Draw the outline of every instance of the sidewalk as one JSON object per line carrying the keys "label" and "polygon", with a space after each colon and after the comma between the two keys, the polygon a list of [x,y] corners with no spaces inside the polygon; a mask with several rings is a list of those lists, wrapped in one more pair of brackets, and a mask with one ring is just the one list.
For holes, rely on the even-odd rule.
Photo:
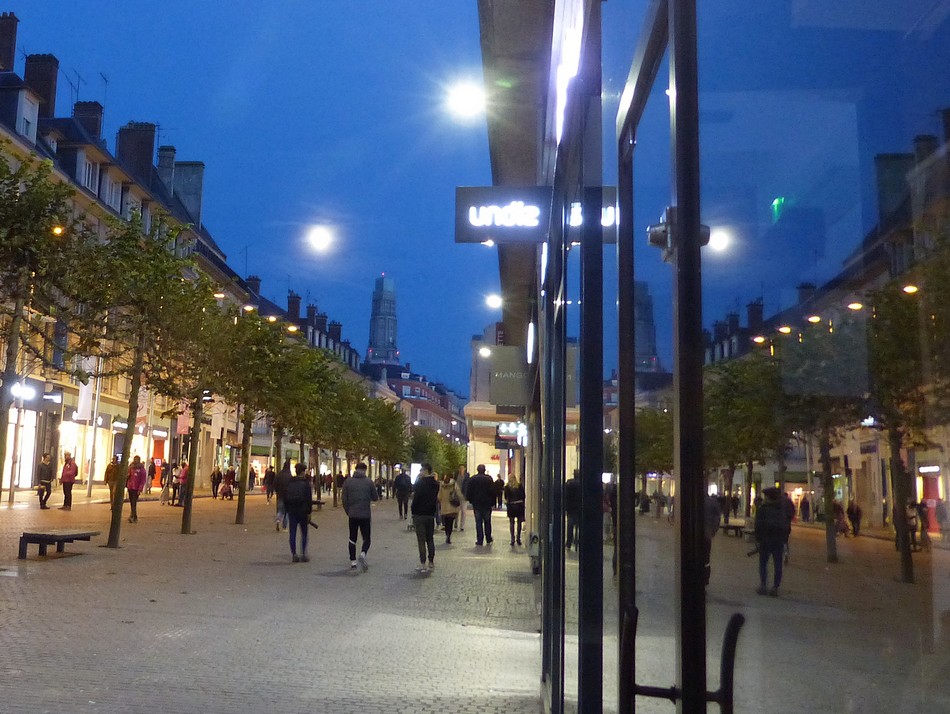
{"label": "sidewalk", "polygon": [[[310,531],[310,563],[291,564],[287,533],[274,531],[273,506],[255,494],[248,497],[246,525],[233,525],[237,500],[222,502],[205,497],[194,500],[194,536],[179,535],[181,510],[149,501],[140,504],[138,524],[122,523],[120,549],[104,549],[110,511],[99,493],[90,498],[76,495],[72,511],[40,511],[32,500],[0,511],[0,586],[0,646],[8,655],[0,660],[0,712],[228,712],[414,713],[435,712],[534,714],[538,713],[539,642],[533,579],[524,550],[499,545],[508,520],[495,517],[499,535],[492,548],[475,548],[473,523],[447,547],[437,535],[436,572],[418,576],[415,537],[397,517],[395,500],[384,500],[375,506],[368,573],[351,572],[346,551],[346,520],[341,508],[325,507],[313,517],[321,528]],[[66,553],[39,558],[33,545],[28,561],[16,560],[16,540],[24,528],[40,524],[56,527],[89,527],[103,531],[93,542],[68,544]]]}

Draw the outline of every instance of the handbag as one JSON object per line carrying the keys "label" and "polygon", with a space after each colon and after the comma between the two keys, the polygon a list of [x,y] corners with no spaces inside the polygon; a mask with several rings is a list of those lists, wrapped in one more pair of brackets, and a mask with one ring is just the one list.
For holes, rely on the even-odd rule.
{"label": "handbag", "polygon": [[452,507],[460,507],[461,502],[457,493],[453,491],[453,492],[450,496],[449,501]]}

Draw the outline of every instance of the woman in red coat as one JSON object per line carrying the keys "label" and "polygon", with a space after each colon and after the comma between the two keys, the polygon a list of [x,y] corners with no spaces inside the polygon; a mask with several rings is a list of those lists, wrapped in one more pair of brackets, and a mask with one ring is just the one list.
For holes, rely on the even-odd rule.
{"label": "woman in red coat", "polygon": [[147,471],[139,456],[137,454],[133,459],[128,471],[127,487],[129,496],[130,512],[129,523],[137,523],[137,503],[140,492],[144,489],[147,481]]}

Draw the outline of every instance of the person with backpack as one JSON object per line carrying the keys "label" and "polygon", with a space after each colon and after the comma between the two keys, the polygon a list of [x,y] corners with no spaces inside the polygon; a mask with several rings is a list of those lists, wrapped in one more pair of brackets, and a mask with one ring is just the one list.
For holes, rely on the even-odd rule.
{"label": "person with backpack", "polygon": [[446,474],[443,478],[440,488],[439,497],[439,503],[446,536],[445,544],[451,544],[451,537],[455,521],[462,504],[462,498],[460,489],[455,478],[450,474]]}
{"label": "person with backpack", "polygon": [[[777,596],[782,578],[783,554],[787,536],[787,521],[780,498],[780,490],[774,486],[762,490],[763,501],[756,511],[754,526],[755,539],[758,545],[760,585],[756,593],[763,595]],[[768,576],[768,563],[771,558],[773,562],[774,574],[772,589],[767,588]]]}
{"label": "person with backpack", "polygon": [[[367,466],[363,463],[358,463],[351,478],[345,480],[342,490],[342,504],[349,521],[349,531],[348,550],[352,569],[359,567],[364,573],[368,568],[367,555],[371,542],[371,503],[378,500],[378,494],[376,486],[367,476]],[[362,545],[357,561],[357,554],[356,550],[358,533],[362,536]]]}
{"label": "person with backpack", "polygon": [[[313,505],[313,492],[310,482],[307,477],[305,464],[299,463],[295,467],[295,473],[287,482],[284,495],[284,506],[289,522],[289,542],[293,563],[310,561],[307,554],[308,538],[308,527]],[[300,529],[300,555],[297,554],[297,529]]]}

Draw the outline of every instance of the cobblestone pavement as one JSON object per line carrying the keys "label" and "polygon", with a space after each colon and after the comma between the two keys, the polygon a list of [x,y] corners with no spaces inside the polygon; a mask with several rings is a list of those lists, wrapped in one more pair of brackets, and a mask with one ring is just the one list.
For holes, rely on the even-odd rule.
{"label": "cobblestone pavement", "polygon": [[[246,525],[234,526],[235,503],[196,498],[193,536],[179,535],[181,510],[150,501],[140,504],[140,523],[123,525],[121,549],[104,549],[109,506],[80,497],[71,512],[36,510],[35,498],[0,514],[0,712],[342,712],[539,713],[537,587],[523,550],[508,548],[504,515],[496,513],[494,547],[476,549],[472,524],[448,546],[439,542],[435,573],[418,576],[415,539],[388,500],[376,505],[368,573],[351,572],[346,551],[345,516],[329,506],[314,515],[320,531],[311,531],[311,563],[291,565],[286,534],[275,532],[271,509],[260,495],[251,495]],[[916,586],[897,582],[898,563],[892,542],[878,538],[839,539],[840,564],[825,563],[823,532],[805,527],[794,529],[791,558],[779,598],[756,596],[757,559],[746,557],[750,544],[721,534],[714,541],[712,581],[708,593],[709,689],[718,687],[719,648],[728,616],[740,611],[747,619],[739,641],[736,677],[737,713],[950,711],[950,549],[915,554]],[[638,519],[638,602],[641,612],[637,651],[637,680],[668,687],[675,679],[673,529],[665,520]],[[17,535],[32,525],[91,527],[104,531],[93,543],[68,544],[66,554],[16,560]],[[616,711],[616,592],[607,554],[605,573],[605,711]],[[569,701],[576,686],[577,555],[567,554],[566,681]],[[640,698],[637,713],[673,712],[671,703]]]}
{"label": "cobblestone pavement", "polygon": [[[346,547],[345,517],[340,509],[325,508],[313,516],[321,529],[310,531],[310,563],[291,564],[287,534],[275,532],[272,509],[261,496],[249,496],[247,525],[233,525],[236,501],[195,500],[194,535],[179,535],[181,510],[153,502],[140,503],[138,524],[123,523],[121,549],[102,548],[108,529],[108,506],[103,503],[76,503],[70,512],[37,510],[33,502],[0,512],[0,712],[339,712],[538,713],[539,640],[534,588],[525,554],[506,547],[475,549],[473,532],[458,533],[450,547],[437,541],[436,571],[429,576],[417,575],[416,538],[397,517],[394,501],[383,501],[375,510],[368,572],[350,571]],[[68,544],[65,554],[39,558],[33,545],[27,562],[16,560],[16,540],[24,528],[40,524],[56,527],[95,527],[104,533],[90,543]]]}

